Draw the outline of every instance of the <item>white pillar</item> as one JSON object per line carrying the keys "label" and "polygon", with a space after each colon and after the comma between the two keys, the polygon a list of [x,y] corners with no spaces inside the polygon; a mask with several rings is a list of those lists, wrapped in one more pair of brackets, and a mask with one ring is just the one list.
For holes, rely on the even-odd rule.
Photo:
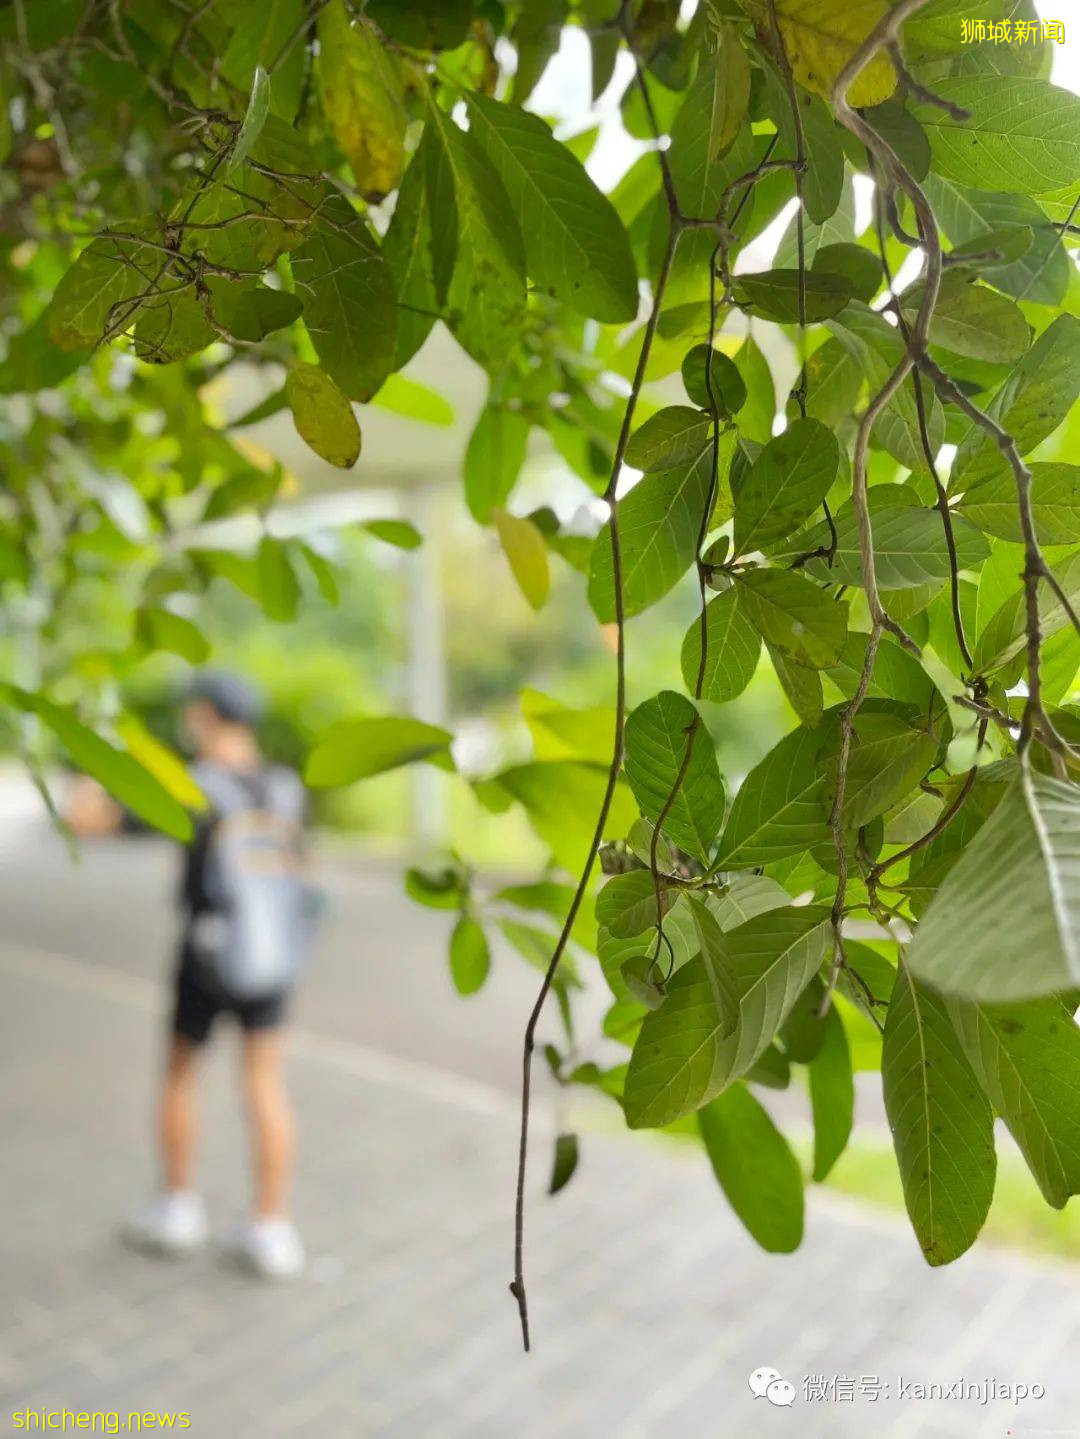
{"label": "white pillar", "polygon": [[[448,716],[447,686],[438,499],[436,486],[422,484],[409,493],[411,517],[423,538],[423,544],[407,557],[408,573],[407,583],[408,639],[407,684],[409,713],[429,723],[445,727]],[[410,766],[412,839],[418,848],[430,850],[446,845],[448,837],[448,811],[445,773],[422,761]]]}

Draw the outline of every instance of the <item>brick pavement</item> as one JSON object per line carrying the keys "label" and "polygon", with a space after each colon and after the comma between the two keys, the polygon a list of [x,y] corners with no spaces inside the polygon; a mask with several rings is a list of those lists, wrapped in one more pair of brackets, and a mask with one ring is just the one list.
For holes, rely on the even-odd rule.
{"label": "brick pavement", "polygon": [[[206,1254],[185,1263],[153,1262],[127,1252],[115,1242],[115,1222],[151,1178],[144,1140],[157,1055],[159,991],[124,950],[109,963],[53,954],[12,939],[0,942],[0,1143],[5,1162],[0,1170],[0,1434],[23,1407],[190,1410],[193,1434],[217,1439],[324,1433],[367,1439],[609,1439],[772,1439],[865,1439],[869,1434],[934,1439],[1080,1434],[1080,1270],[982,1248],[946,1271],[927,1271],[902,1223],[815,1194],[805,1244],[797,1256],[769,1258],[753,1246],[727,1211],[701,1158],[660,1143],[599,1134],[586,1136],[580,1173],[557,1199],[533,1198],[528,1249],[536,1351],[522,1357],[507,1282],[515,1114],[509,1092],[349,1037],[347,1012],[332,1033],[310,1023],[297,1037],[291,1064],[304,1141],[296,1211],[313,1258],[309,1275],[289,1289],[258,1287]],[[1042,1382],[1048,1394],[1021,1407],[958,1401],[806,1403],[782,1411],[750,1396],[747,1374],[770,1364],[799,1384],[806,1374]],[[225,1222],[244,1201],[243,1147],[229,1042],[215,1046],[205,1078],[205,1185],[214,1218]],[[546,1151],[541,1114],[532,1181],[541,1190]]]}

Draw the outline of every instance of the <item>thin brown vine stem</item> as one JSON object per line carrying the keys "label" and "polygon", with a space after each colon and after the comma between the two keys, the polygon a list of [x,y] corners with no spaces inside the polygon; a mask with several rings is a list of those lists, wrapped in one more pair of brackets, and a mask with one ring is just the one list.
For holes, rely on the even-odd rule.
{"label": "thin brown vine stem", "polygon": [[807,415],[805,339],[806,317],[805,223],[804,176],[806,161],[805,133],[790,64],[779,26],[774,0],[769,0],[769,13],[781,74],[791,113],[795,142],[795,164],[794,177],[796,196],[797,296],[799,334],[799,376],[794,394],[803,420]]}
{"label": "thin brown vine stem", "polygon": [[[917,366],[912,372],[912,376],[921,448],[937,494],[937,508],[941,517],[950,570],[950,596],[954,629],[961,654],[969,672],[973,667],[973,659],[966,640],[960,604],[959,571],[955,538],[947,492],[941,479],[929,435],[928,420],[920,372]],[[883,213],[886,191],[878,184],[875,197],[875,220],[880,257],[888,291],[893,298],[898,325],[906,345],[910,344],[910,330],[894,287],[894,279],[888,256],[885,238]],[[871,169],[876,182],[878,178],[870,155]]]}
{"label": "thin brown vine stem", "polygon": [[838,865],[837,887],[831,914],[835,954],[820,1008],[823,1014],[828,1010],[837,978],[846,961],[842,925],[846,899],[848,870],[842,820],[849,760],[856,716],[868,691],[881,635],[887,628],[909,649],[919,652],[904,631],[886,614],[878,592],[867,479],[869,441],[874,424],[914,366],[916,354],[924,349],[940,285],[942,258],[935,218],[926,196],[892,148],[848,101],[848,91],[857,77],[883,46],[896,39],[902,22],[923,6],[928,0],[901,0],[878,24],[839,74],[831,92],[832,107],[837,120],[860,140],[877,162],[911,197],[926,245],[927,273],[918,316],[906,343],[903,357],[869,403],[860,420],[853,452],[853,502],[858,530],[863,584],[872,621],[863,667],[856,691],[841,713],[836,785],[829,821]]}
{"label": "thin brown vine stem", "polygon": [[721,236],[711,254],[709,267],[709,309],[710,317],[705,370],[705,386],[711,409],[711,456],[710,479],[698,531],[695,553],[699,594],[700,618],[699,658],[694,687],[695,713],[686,732],[686,745],[679,769],[659,814],[651,837],[650,860],[656,907],[657,957],[666,938],[663,925],[662,887],[658,863],[659,844],[663,828],[681,792],[692,760],[693,750],[701,724],[699,705],[702,697],[708,657],[708,630],[706,573],[703,562],[703,553],[717,496],[719,480],[720,426],[719,405],[714,391],[712,374],[717,318],[716,278],[718,261],[726,243]]}
{"label": "thin brown vine stem", "polygon": [[524,1348],[530,1350],[529,1318],[523,1268],[524,1234],[524,1194],[527,1159],[531,1088],[531,1070],[536,1028],[580,908],[586,894],[607,821],[622,761],[622,740],[625,715],[625,618],[618,522],[617,488],[638,398],[642,387],[680,231],[678,216],[673,213],[667,248],[660,270],[612,462],[611,476],[604,496],[610,507],[609,531],[611,536],[613,585],[617,641],[616,664],[616,711],[612,758],[594,834],[566,916],[524,1031],[521,1118],[515,1203],[515,1234],[514,1277],[509,1288],[517,1301]]}
{"label": "thin brown vine stem", "polygon": [[1042,699],[1041,658],[1041,623],[1038,604],[1038,588],[1041,577],[1047,579],[1079,629],[1076,616],[1045,561],[1037,538],[1031,496],[1032,474],[1022,459],[1014,437],[969,398],[928,354],[922,353],[918,362],[942,395],[954,403],[993,440],[1013,471],[1016,486],[1018,510],[1025,555],[1023,578],[1025,593],[1025,637],[1028,695],[1021,723],[1018,750],[1024,762],[1034,731],[1039,730],[1056,737],[1059,753],[1063,744],[1045,710]]}

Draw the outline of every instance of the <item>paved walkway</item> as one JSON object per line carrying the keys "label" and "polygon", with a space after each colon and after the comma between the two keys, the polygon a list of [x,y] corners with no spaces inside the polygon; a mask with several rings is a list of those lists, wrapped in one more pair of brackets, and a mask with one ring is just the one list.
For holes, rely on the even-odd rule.
{"label": "paved walkway", "polygon": [[[517,1030],[528,985],[509,964],[474,1008],[449,998],[440,945],[447,921],[403,905],[396,882],[370,870],[347,885],[336,868],[337,911],[305,996],[291,1065],[304,1139],[296,1212],[314,1259],[307,1277],[286,1290],[254,1286],[207,1255],[179,1265],[142,1260],[115,1243],[115,1222],[152,1176],[144,1140],[158,1052],[162,915],[169,857],[152,844],[109,845],[89,852],[75,873],[35,829],[33,841],[0,843],[0,991],[0,1214],[0,1434],[18,1409],[189,1410],[192,1434],[218,1439],[325,1433],[359,1439],[657,1439],[902,1436],[919,1439],[1080,1433],[1080,1267],[1039,1265],[985,1247],[946,1271],[927,1271],[902,1223],[814,1194],[804,1249],[789,1259],[763,1256],[730,1216],[701,1157],[614,1135],[586,1136],[580,1174],[554,1201],[542,1197],[550,1115],[539,1114],[529,1242],[535,1353],[520,1354],[508,1278]],[[232,1044],[222,1043],[209,1058],[205,1089],[205,1186],[215,1220],[226,1221],[243,1201],[243,1141],[232,1080]],[[1024,1403],[896,1399],[897,1378],[924,1383],[964,1380],[1045,1385],[1045,1397]],[[826,1403],[804,1397],[804,1376],[878,1377],[891,1397]],[[777,1368],[798,1390],[790,1411],[751,1397],[747,1376],[762,1365]]]}

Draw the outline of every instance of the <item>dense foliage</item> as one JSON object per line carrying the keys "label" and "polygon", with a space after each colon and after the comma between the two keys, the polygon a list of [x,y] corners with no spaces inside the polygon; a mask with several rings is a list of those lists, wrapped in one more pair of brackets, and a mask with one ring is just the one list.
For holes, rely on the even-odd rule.
{"label": "dense foliage", "polygon": [[[167,545],[178,516],[267,512],[282,476],[253,468],[208,416],[201,386],[237,360],[285,377],[257,413],[289,408],[302,439],[332,465],[356,464],[369,401],[431,402],[396,376],[440,321],[490,378],[489,398],[464,456],[464,500],[477,522],[493,527],[528,601],[543,606],[552,554],[583,572],[584,602],[615,637],[615,708],[574,711],[533,692],[522,698],[535,758],[472,784],[491,810],[523,806],[554,859],[543,878],[488,894],[460,864],[407,876],[415,898],[458,913],[449,946],[453,980],[465,995],[486,981],[492,924],[545,976],[525,1042],[525,1122],[536,1019],[553,989],[570,1042],[545,1054],[560,1083],[594,1085],[620,1102],[631,1128],[694,1128],[731,1203],[760,1244],[788,1251],[802,1238],[803,1174],[754,1091],[807,1076],[814,1121],[813,1179],[825,1179],[851,1132],[854,1067],[879,1067],[909,1214],[928,1262],[948,1263],[974,1242],[994,1194],[994,1116],[1005,1121],[1050,1205],[1080,1191],[1080,883],[1079,712],[1070,701],[1080,658],[1080,469],[1059,456],[1080,376],[1080,290],[1070,250],[1080,186],[1080,100],[1047,81],[1053,45],[1028,0],[702,0],[688,20],[671,0],[278,0],[258,7],[233,0],[19,0],[1,18],[5,137],[3,391],[17,395],[1,433],[8,480],[0,514],[5,606],[44,638],[44,670],[5,691],[11,703],[148,820],[182,835],[189,798],[178,763],[101,705],[102,681],[157,647],[199,660],[202,638],[173,602],[219,573],[258,595],[271,617],[292,613],[302,563],[333,593],[334,575],[311,547],[265,533],[254,555]],[[589,36],[595,100],[615,86],[639,156],[607,196],[586,172],[590,132],[561,140],[526,103],[570,24]],[[329,730],[310,758],[310,783],[338,786],[410,761],[453,767],[450,732],[403,717],[360,717]],[[634,618],[693,576],[700,617],[672,639],[686,684],[627,709]],[[520,515],[508,505],[534,428],[607,505],[597,536],[564,529],[551,508]],[[762,662],[773,666],[798,723],[745,777],[722,775],[724,716]],[[88,576],[120,564],[141,576],[131,649],[122,655],[72,654],[64,638]],[[603,1034],[630,1051],[621,1065],[572,1029],[573,995],[584,965],[598,963],[613,995]],[[755,269],[753,242],[790,211],[772,266]],[[552,1188],[573,1172],[576,1142],[560,1137]],[[682,401],[660,405],[654,382],[681,375]],[[965,22],[1002,19],[1010,23],[966,44]],[[122,511],[135,503],[146,535],[132,541]],[[519,1231],[515,1295],[527,1324]],[[774,369],[796,374],[778,403]]]}

